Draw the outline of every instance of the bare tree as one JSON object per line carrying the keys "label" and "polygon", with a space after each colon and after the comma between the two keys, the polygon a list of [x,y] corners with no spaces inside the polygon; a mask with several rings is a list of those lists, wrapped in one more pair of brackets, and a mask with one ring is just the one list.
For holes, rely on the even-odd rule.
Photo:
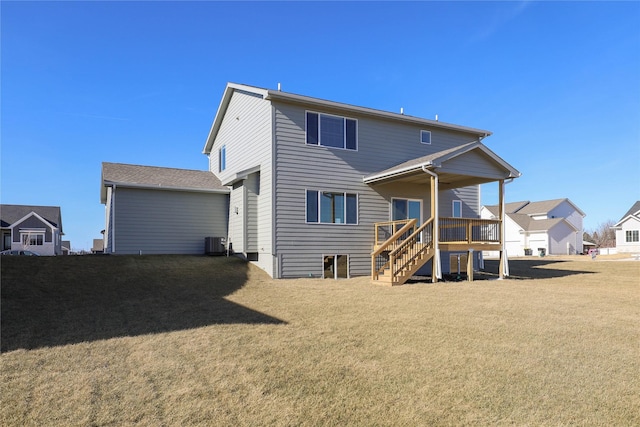
{"label": "bare tree", "polygon": [[594,230],[589,233],[597,247],[606,248],[615,247],[615,232],[612,228],[616,221],[608,220],[604,222],[599,224]]}

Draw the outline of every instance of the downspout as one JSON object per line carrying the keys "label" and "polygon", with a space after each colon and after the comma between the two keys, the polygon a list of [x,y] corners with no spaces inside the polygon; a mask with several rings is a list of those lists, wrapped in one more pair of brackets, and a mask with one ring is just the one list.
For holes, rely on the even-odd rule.
{"label": "downspout", "polygon": [[434,271],[431,273],[438,279],[442,279],[441,264],[440,258],[439,243],[439,179],[437,174],[431,171],[426,168],[426,163],[422,167],[423,172],[428,174],[435,178],[435,189],[434,212],[434,251],[435,249],[433,267]]}

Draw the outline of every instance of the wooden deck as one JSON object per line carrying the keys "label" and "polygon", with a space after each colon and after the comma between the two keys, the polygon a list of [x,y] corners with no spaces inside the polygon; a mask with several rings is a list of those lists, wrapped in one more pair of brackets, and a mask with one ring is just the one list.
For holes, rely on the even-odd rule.
{"label": "wooden deck", "polygon": [[[438,219],[437,230],[433,218],[418,226],[416,219],[375,223],[375,239],[374,250],[372,254],[372,280],[378,283],[393,285],[401,285],[405,282],[428,261],[433,260],[437,247],[440,251],[453,252],[492,250],[502,250],[501,224],[499,220],[492,220],[469,218],[458,218],[442,217]],[[469,280],[473,280],[473,258],[468,256],[467,271]],[[439,237],[436,243],[434,236]]]}

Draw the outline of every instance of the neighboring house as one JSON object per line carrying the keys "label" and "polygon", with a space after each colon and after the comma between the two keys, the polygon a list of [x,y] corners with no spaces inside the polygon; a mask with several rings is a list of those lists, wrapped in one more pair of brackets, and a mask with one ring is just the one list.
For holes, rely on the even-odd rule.
{"label": "neighboring house", "polygon": [[[502,249],[501,218],[481,221],[479,184],[497,182],[502,204],[505,182],[521,174],[482,143],[489,131],[272,90],[230,83],[225,90],[203,150],[209,158],[209,168],[229,190],[228,241],[232,248],[276,278],[311,277],[333,278],[368,275],[381,282],[401,284],[420,269],[428,269],[434,280],[451,269],[450,262],[462,253],[467,261],[464,268],[471,277],[480,250]],[[502,273],[507,268],[502,257]]]}
{"label": "neighboring house", "polygon": [[2,240],[2,250],[10,249],[15,250],[29,250],[40,255],[62,255],[62,238],[63,232],[60,206],[34,206],[1,204],[0,213]]}
{"label": "neighboring house", "polygon": [[69,241],[63,240],[61,243],[62,247],[61,245],[62,254],[65,255],[69,255],[71,252],[71,242]]}
{"label": "neighboring house", "polygon": [[205,237],[225,237],[227,232],[227,223],[229,190],[220,184],[219,179],[211,172],[158,167],[132,165],[104,162],[102,168],[101,201],[105,206],[104,252],[116,254],[185,254],[204,253]]}
{"label": "neighboring house", "polygon": [[93,244],[91,249],[91,253],[96,254],[104,253],[104,238],[100,239],[93,239]]}
{"label": "neighboring house", "polygon": [[[586,215],[568,198],[552,200],[533,202],[528,201],[509,203],[505,204],[505,247],[509,257],[546,254],[556,255],[579,254],[583,253],[583,219]],[[498,206],[482,206],[481,218],[493,219],[498,217]],[[488,253],[485,255],[492,256],[496,253]]]}
{"label": "neighboring house", "polygon": [[616,246],[618,253],[623,252],[640,253],[640,201],[636,201],[634,204],[612,228],[615,229],[616,237]]}

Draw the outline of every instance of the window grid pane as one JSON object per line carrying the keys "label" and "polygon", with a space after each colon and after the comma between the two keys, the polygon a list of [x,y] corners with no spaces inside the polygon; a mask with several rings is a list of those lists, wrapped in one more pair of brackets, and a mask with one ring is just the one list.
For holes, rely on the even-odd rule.
{"label": "window grid pane", "polygon": [[318,192],[311,190],[307,190],[307,209],[306,214],[307,218],[307,222],[311,222],[316,223],[318,222]]}
{"label": "window grid pane", "polygon": [[320,145],[338,148],[344,148],[344,119],[340,117],[336,117],[323,115],[320,118]]}
{"label": "window grid pane", "polygon": [[312,145],[318,145],[318,114],[309,112],[307,112],[307,138],[306,143]]}

